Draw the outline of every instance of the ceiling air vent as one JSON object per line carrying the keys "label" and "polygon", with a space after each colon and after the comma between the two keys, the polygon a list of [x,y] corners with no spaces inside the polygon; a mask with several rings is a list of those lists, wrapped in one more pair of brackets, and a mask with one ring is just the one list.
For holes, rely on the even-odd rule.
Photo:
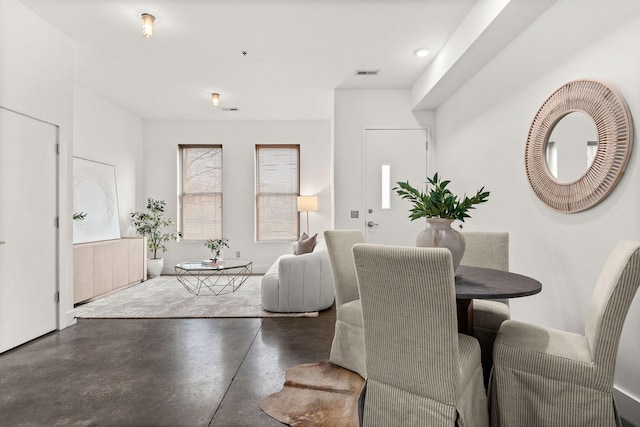
{"label": "ceiling air vent", "polygon": [[228,108],[230,107],[222,107],[224,108],[220,108],[224,111],[238,111],[238,108],[234,107]]}
{"label": "ceiling air vent", "polygon": [[379,73],[379,70],[356,70],[355,75],[357,76],[376,75]]}

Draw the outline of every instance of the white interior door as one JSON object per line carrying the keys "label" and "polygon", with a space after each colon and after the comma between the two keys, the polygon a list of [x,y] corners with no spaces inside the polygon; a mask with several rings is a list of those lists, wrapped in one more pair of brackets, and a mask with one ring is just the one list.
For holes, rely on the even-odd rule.
{"label": "white interior door", "polygon": [[57,304],[55,300],[57,288],[57,227],[56,223],[57,209],[57,127],[5,109],[0,108],[0,243],[0,315],[0,353],[56,329]]}
{"label": "white interior door", "polygon": [[427,172],[427,131],[423,129],[366,129],[365,136],[363,193],[365,197],[365,235],[368,243],[415,246],[416,235],[427,226],[424,221],[412,221],[408,218],[410,206],[409,202],[401,199],[393,189],[398,181],[408,181],[415,187],[425,188]]}

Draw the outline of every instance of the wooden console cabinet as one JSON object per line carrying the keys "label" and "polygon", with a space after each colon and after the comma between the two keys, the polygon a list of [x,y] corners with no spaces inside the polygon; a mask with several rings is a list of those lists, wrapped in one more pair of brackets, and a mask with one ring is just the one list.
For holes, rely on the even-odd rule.
{"label": "wooden console cabinet", "polygon": [[141,237],[135,237],[104,241],[74,244],[74,303],[85,301],[110,292],[117,289],[141,282],[146,279],[146,250],[145,239]]}

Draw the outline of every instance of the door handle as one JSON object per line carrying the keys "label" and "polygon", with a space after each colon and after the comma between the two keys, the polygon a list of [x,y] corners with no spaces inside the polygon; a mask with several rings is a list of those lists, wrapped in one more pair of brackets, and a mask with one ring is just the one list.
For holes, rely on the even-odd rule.
{"label": "door handle", "polygon": [[372,222],[374,221],[368,221],[367,224],[368,227],[372,227],[380,225],[377,223]]}

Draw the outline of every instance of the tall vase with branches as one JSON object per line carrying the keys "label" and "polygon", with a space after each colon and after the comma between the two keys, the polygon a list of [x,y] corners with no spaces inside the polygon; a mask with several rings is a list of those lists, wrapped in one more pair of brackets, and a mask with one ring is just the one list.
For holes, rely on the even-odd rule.
{"label": "tall vase with branches", "polygon": [[455,219],[464,222],[466,218],[470,218],[469,211],[475,209],[475,205],[485,203],[488,199],[490,192],[480,188],[473,197],[458,197],[448,187],[450,180],[441,180],[437,173],[431,178],[427,178],[427,183],[431,188],[423,192],[411,186],[408,181],[395,183],[399,186],[394,188],[402,199],[408,200],[411,204],[409,217],[412,221],[421,218],[426,218],[428,227],[418,235],[416,241],[416,246],[429,247],[447,247],[452,253],[454,271],[457,267],[464,253],[466,245],[462,234],[451,228],[451,224]]}

